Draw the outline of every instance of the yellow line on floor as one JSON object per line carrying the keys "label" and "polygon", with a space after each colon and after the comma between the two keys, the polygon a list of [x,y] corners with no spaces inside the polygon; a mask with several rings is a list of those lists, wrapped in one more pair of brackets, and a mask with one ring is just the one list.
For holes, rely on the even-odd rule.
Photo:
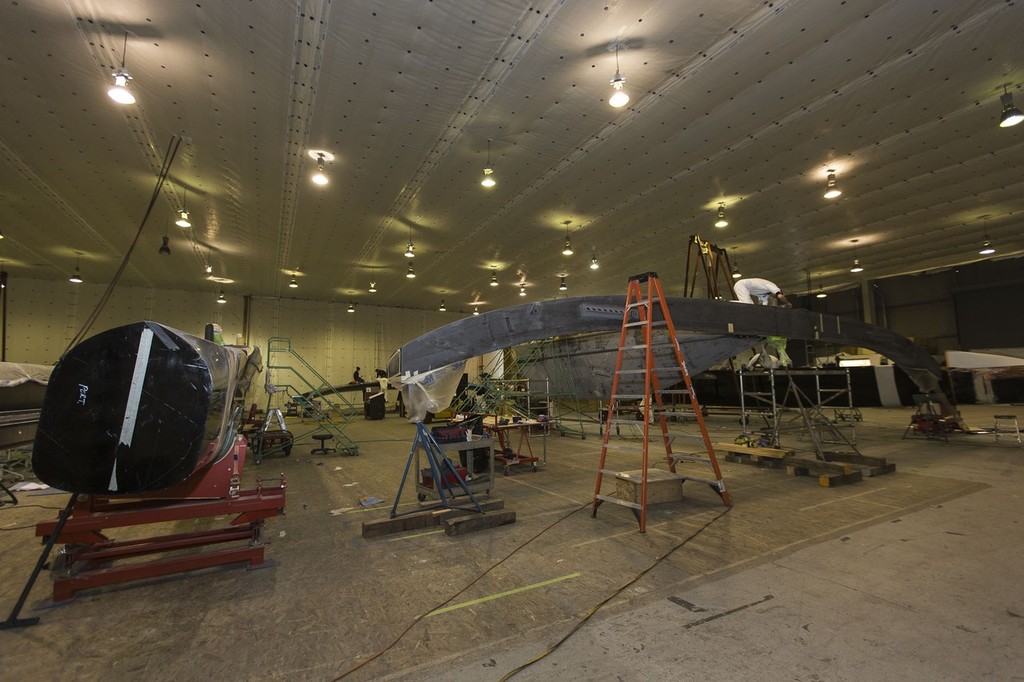
{"label": "yellow line on floor", "polygon": [[848,500],[876,493],[881,491],[887,489],[887,486],[856,494],[854,494],[841,497],[824,502],[809,506],[800,508],[799,511],[804,511],[817,508],[818,507],[834,503]]}
{"label": "yellow line on floor", "polygon": [[424,617],[428,617],[441,614],[466,607],[493,600],[508,596],[525,591],[541,587],[562,581],[574,578],[579,577],[582,573],[576,572],[567,575],[521,587],[469,601],[455,604],[437,609],[426,614]]}

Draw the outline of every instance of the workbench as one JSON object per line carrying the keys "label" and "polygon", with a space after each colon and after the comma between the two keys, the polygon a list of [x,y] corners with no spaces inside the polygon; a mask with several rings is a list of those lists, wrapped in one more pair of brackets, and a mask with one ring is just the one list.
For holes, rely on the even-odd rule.
{"label": "workbench", "polygon": [[[482,424],[483,429],[497,441],[493,459],[502,465],[505,476],[509,474],[512,466],[530,464],[533,471],[537,471],[538,463],[542,459],[534,455],[530,441],[530,432],[536,428],[541,428],[545,437],[544,454],[546,459],[546,440],[547,428],[550,422],[535,420],[506,421],[492,416],[488,416],[483,419]],[[512,446],[514,439],[516,444]]]}

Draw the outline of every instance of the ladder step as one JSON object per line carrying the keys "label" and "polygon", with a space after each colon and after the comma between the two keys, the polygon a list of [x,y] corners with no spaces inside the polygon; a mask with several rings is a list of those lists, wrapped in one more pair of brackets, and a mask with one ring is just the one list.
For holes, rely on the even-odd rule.
{"label": "ladder step", "polygon": [[596,499],[636,509],[640,509],[642,508],[640,504],[626,501],[614,496],[600,494],[596,495]]}
{"label": "ladder step", "polygon": [[[650,371],[656,373],[672,373],[681,376],[682,370],[678,365],[673,365],[675,366],[652,367]],[[623,375],[644,375],[649,371],[645,369],[628,369],[626,370],[619,370],[616,374]]]}
{"label": "ladder step", "polygon": [[649,321],[644,321],[631,323],[627,323],[623,326],[626,328],[634,328],[650,326],[653,327],[661,327],[666,326],[666,321],[662,320],[651,320]]}
{"label": "ladder step", "polygon": [[[643,307],[647,306],[647,301],[640,301],[630,304],[625,307],[632,309],[632,308]],[[654,297],[650,302],[660,302],[660,297]]]}
{"label": "ladder step", "polygon": [[[625,345],[621,348],[625,351],[634,350],[643,350],[647,348],[647,344],[641,344],[635,344]],[[659,342],[651,344],[652,349],[670,348],[674,348],[674,344],[670,342]]]}

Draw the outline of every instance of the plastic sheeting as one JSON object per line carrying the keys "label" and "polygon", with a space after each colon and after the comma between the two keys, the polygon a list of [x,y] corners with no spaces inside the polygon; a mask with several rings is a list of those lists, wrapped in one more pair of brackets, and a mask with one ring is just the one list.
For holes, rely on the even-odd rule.
{"label": "plastic sheeting", "polygon": [[436,413],[448,407],[454,398],[460,380],[464,372],[465,361],[456,363],[425,372],[400,377],[402,394],[410,423],[422,422],[428,412]]}
{"label": "plastic sheeting", "polygon": [[0,362],[0,388],[4,388],[16,386],[29,382],[33,382],[45,386],[49,381],[54,366],[22,363]]}

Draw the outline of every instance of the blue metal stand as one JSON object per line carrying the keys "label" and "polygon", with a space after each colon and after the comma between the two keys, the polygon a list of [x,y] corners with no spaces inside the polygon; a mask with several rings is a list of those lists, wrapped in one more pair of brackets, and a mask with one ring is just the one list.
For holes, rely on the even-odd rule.
{"label": "blue metal stand", "polygon": [[[439,499],[439,504],[419,508],[403,514],[419,512],[426,509],[443,508],[456,508],[483,513],[482,507],[467,485],[455,466],[444,453],[431,432],[420,421],[417,425],[417,431],[403,475],[391,512],[390,517],[394,518],[403,515],[396,512],[410,471],[416,458],[416,451],[419,446],[423,448]],[[454,505],[457,489],[461,489],[462,493],[472,501],[473,507],[462,507]],[[419,476],[418,470],[413,476]]]}

